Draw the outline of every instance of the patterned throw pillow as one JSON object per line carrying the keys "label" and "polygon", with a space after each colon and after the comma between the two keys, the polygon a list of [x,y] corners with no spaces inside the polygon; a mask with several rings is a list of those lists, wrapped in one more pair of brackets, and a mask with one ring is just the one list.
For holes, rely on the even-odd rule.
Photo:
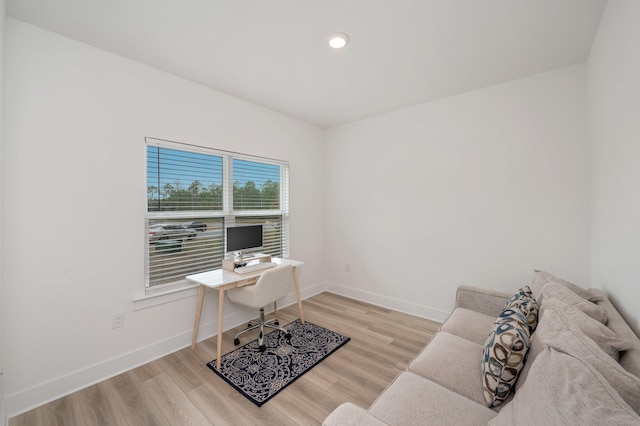
{"label": "patterned throw pillow", "polygon": [[508,310],[516,312],[518,311],[525,317],[529,327],[529,333],[532,334],[535,330],[537,326],[539,309],[537,302],[533,295],[529,286],[525,286],[512,296],[504,306],[503,311],[508,311]]}
{"label": "patterned throw pillow", "polygon": [[516,382],[518,375],[524,364],[526,355],[530,345],[530,339],[529,326],[526,319],[521,313],[509,309],[502,312],[495,321],[485,344],[482,362],[482,375],[484,396],[489,407],[497,406],[507,399]]}

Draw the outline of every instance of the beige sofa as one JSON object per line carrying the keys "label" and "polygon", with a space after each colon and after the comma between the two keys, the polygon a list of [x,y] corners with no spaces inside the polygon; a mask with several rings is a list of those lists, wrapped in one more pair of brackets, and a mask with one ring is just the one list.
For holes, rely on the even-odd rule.
{"label": "beige sofa", "polygon": [[490,408],[484,393],[481,365],[487,337],[511,294],[467,286],[458,287],[455,309],[432,339],[410,363],[406,371],[399,374],[368,409],[349,403],[342,404],[325,419],[323,425],[416,425],[607,424],[640,424],[640,341],[602,291],[594,289],[583,289],[543,271],[535,271],[530,287],[538,307],[537,327],[530,335],[530,345],[526,359],[508,399],[499,405]]}

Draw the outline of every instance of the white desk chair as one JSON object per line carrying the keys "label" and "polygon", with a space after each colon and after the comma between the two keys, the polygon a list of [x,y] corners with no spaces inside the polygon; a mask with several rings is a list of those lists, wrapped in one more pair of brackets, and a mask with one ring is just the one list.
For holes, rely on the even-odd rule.
{"label": "white desk chair", "polygon": [[258,322],[250,321],[247,328],[236,335],[234,341],[235,346],[240,344],[239,337],[242,333],[258,328],[260,329],[259,338],[259,348],[260,352],[264,352],[266,348],[264,341],[264,328],[267,327],[280,330],[284,332],[287,339],[291,339],[291,334],[285,329],[279,326],[279,322],[276,318],[265,322],[264,311],[264,306],[274,302],[286,296],[293,283],[292,266],[286,265],[266,270],[262,273],[255,284],[237,288],[229,289],[228,294],[230,300],[236,303],[260,309],[260,318]]}

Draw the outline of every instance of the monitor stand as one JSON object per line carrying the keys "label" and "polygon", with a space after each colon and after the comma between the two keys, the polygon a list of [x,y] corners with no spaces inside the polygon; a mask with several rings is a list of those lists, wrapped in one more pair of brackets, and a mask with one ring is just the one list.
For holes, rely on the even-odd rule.
{"label": "monitor stand", "polygon": [[260,253],[255,253],[244,255],[240,252],[233,252],[234,257],[225,259],[222,260],[222,269],[224,270],[233,272],[237,266],[240,266],[247,263],[251,261],[257,260],[260,262],[271,262],[271,255]]}

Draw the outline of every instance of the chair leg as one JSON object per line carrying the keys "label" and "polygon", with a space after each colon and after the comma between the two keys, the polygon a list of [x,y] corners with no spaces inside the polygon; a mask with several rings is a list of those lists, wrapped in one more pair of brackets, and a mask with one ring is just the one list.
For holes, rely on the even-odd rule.
{"label": "chair leg", "polygon": [[236,334],[234,339],[234,343],[236,346],[240,344],[239,337],[242,334],[253,330],[260,327],[260,324],[253,324],[249,323],[249,324],[246,329],[245,329],[241,331]]}
{"label": "chair leg", "polygon": [[278,320],[271,320],[264,324],[265,328],[266,327],[282,331],[285,335],[285,338],[289,340],[291,337],[291,336],[290,332],[283,327],[276,325],[271,325],[270,322],[276,321]]}
{"label": "chair leg", "polygon": [[260,316],[259,320],[255,323],[252,321],[250,321],[246,329],[241,331],[237,333],[234,339],[234,343],[236,346],[240,344],[239,336],[244,333],[259,328],[259,334],[258,341],[260,353],[266,351],[266,346],[264,343],[264,335],[265,337],[264,329],[265,327],[274,329],[279,330],[285,333],[285,338],[290,339],[292,335],[284,328],[279,326],[279,323],[277,318],[265,321],[265,317],[264,308],[260,308]]}
{"label": "chair leg", "polygon": [[260,352],[264,352],[266,350],[266,346],[264,343],[264,334],[265,318],[264,309],[262,306],[260,309],[260,331],[258,340],[259,344],[259,348]]}

